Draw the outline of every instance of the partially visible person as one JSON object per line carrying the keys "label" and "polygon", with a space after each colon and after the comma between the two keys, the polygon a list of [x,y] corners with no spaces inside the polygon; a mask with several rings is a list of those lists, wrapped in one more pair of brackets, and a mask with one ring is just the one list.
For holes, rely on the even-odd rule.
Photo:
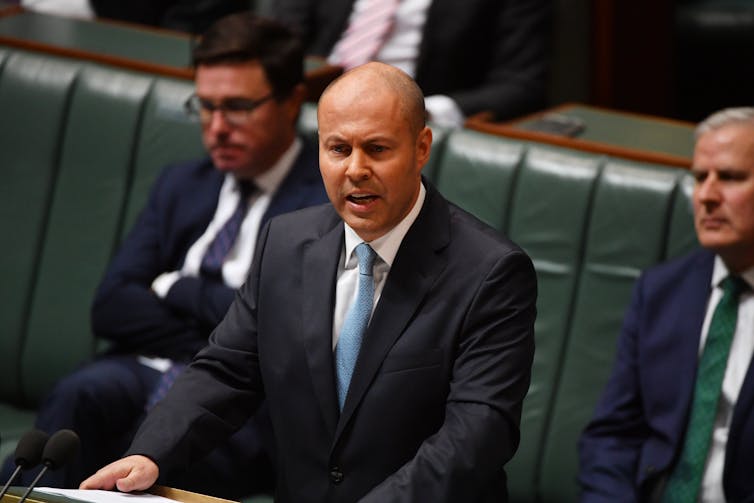
{"label": "partially visible person", "polygon": [[114,0],[20,0],[21,5],[28,10],[55,15],[87,19],[101,18],[164,28],[195,34],[200,34],[207,30],[212,23],[229,14],[250,10],[249,0],[132,0],[127,2]]}
{"label": "partially visible person", "polygon": [[[61,428],[73,428],[82,438],[81,456],[67,468],[47,474],[42,482],[47,486],[77,487],[86,475],[123,454],[147,410],[161,397],[171,380],[206,342],[210,332],[220,322],[249,271],[260,228],[273,216],[327,201],[314,148],[296,134],[297,119],[305,91],[303,83],[303,50],[294,35],[279,23],[244,13],[222,18],[206,33],[194,50],[196,93],[186,105],[201,121],[203,142],[209,154],[207,158],[166,167],[155,182],[147,204],[109,266],[95,296],[91,314],[94,335],[110,344],[108,351],[60,381],[40,408],[35,426],[50,433]],[[238,499],[253,491],[270,489],[274,479],[264,446],[267,440],[256,425],[251,422],[187,473],[168,474],[166,484]],[[37,472],[25,473],[19,484],[26,485]],[[13,467],[10,459],[4,464],[3,481]]]}
{"label": "partially visible person", "polygon": [[87,19],[92,19],[95,15],[91,5],[90,0],[21,0],[19,3],[27,10],[48,14]]}
{"label": "partially visible person", "polygon": [[196,34],[202,34],[211,24],[225,16],[234,13],[248,11],[251,3],[247,0],[131,0],[126,2],[115,0],[89,0],[93,12],[99,17],[149,25]]}
{"label": "partially visible person", "polygon": [[580,439],[580,479],[583,502],[735,502],[754,501],[754,478],[750,472],[754,462],[754,368],[751,364],[754,351],[754,126],[754,108],[734,108],[715,113],[698,126],[692,168],[696,182],[693,195],[695,229],[702,249],[646,271],[638,281],[620,336],[614,370],[593,417]]}
{"label": "partially visible person", "polygon": [[274,16],[301,32],[307,53],[328,58],[331,62],[349,68],[369,60],[381,61],[400,68],[413,76],[427,97],[426,105],[432,121],[443,126],[460,126],[469,115],[491,111],[497,120],[509,119],[541,109],[545,106],[550,53],[552,0],[346,0],[278,0],[272,4]]}
{"label": "partially visible person", "polygon": [[326,89],[318,105],[320,168],[331,204],[273,218],[264,230],[249,279],[209,341],[166,397],[148,416],[125,457],[93,474],[81,487],[129,491],[147,488],[165,471],[186,463],[241,426],[264,398],[269,406],[276,444],[278,482],[276,503],[417,502],[507,502],[505,465],[518,449],[521,406],[529,385],[534,346],[536,278],[531,261],[521,249],[487,225],[450,203],[420,175],[431,151],[432,133],[425,125],[423,96],[417,85],[401,70],[379,63],[369,63],[346,73]]}

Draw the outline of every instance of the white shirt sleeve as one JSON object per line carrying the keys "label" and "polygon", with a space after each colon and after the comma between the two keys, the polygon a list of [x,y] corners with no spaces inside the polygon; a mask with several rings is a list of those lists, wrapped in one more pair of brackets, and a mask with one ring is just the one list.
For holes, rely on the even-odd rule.
{"label": "white shirt sleeve", "polygon": [[430,120],[435,124],[441,127],[450,128],[458,128],[464,125],[465,117],[460,109],[453,99],[444,95],[434,95],[425,98],[425,105],[428,112]]}

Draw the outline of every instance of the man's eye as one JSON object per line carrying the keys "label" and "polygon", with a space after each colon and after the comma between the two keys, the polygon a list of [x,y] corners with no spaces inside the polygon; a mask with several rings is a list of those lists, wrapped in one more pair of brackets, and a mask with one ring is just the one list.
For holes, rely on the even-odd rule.
{"label": "man's eye", "polygon": [[253,104],[247,100],[228,100],[223,103],[222,108],[229,111],[245,111],[251,109],[253,106]]}
{"label": "man's eye", "polygon": [[748,175],[748,172],[736,171],[720,171],[719,176],[720,180],[725,181],[741,181],[746,179]]}
{"label": "man's eye", "polygon": [[372,151],[376,153],[381,153],[386,151],[387,149],[387,148],[381,145],[373,145],[372,147]]}
{"label": "man's eye", "polygon": [[338,154],[347,154],[348,152],[348,147],[345,145],[334,145],[330,147],[331,151]]}

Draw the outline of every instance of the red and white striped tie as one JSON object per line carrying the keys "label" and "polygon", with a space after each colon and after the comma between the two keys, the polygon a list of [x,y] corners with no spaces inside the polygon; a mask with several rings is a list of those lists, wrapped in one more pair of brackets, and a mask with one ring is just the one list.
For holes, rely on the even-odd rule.
{"label": "red and white striped tie", "polygon": [[395,21],[395,14],[400,0],[366,0],[362,5],[361,9],[355,13],[350,24],[334,50],[331,61],[348,69],[358,66],[371,60],[378,52],[393,28]]}

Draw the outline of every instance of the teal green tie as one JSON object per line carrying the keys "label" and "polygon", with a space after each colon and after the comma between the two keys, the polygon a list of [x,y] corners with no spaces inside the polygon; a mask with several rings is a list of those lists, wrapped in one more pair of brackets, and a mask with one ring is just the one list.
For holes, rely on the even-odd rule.
{"label": "teal green tie", "polygon": [[688,503],[697,501],[710,443],[729,352],[737,321],[738,299],[741,292],[749,286],[738,276],[728,276],[722,283],[723,295],[716,307],[710,324],[704,349],[699,362],[691,410],[683,447],[680,457],[669,479],[664,494],[663,503]]}

